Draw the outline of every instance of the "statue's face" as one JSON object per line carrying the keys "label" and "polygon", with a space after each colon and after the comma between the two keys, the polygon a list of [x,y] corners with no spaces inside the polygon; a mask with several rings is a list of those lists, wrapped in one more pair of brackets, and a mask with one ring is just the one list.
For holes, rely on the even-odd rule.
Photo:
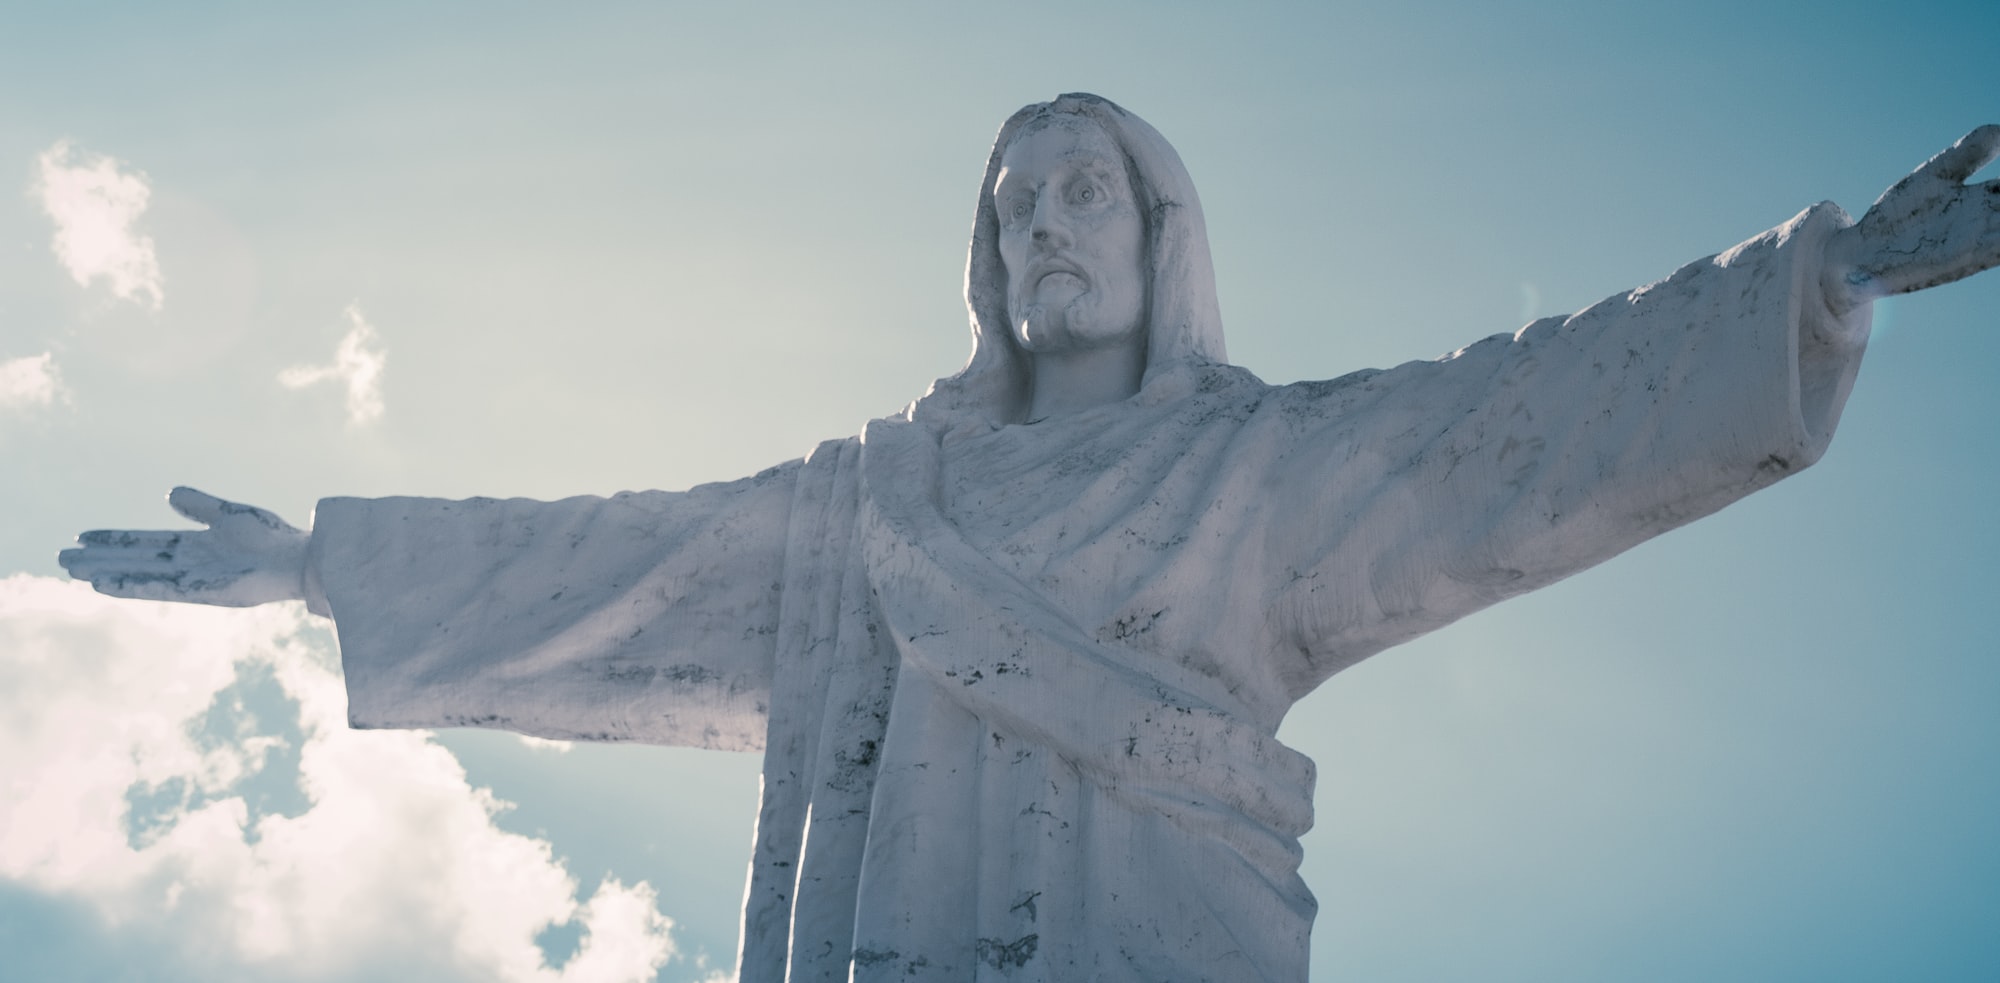
{"label": "statue's face", "polygon": [[1058,116],[1019,133],[1004,151],[994,196],[1000,224],[999,250],[1008,276],[1008,320],[1017,340],[1027,352],[1052,353],[1107,347],[1129,341],[1144,329],[1146,295],[1143,224],[1121,151],[1099,125],[1080,117]]}

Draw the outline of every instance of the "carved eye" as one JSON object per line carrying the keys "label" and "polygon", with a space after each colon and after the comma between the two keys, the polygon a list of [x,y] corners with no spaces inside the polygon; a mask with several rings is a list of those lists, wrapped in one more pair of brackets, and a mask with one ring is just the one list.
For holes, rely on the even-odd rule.
{"label": "carved eye", "polygon": [[1085,186],[1077,192],[1077,197],[1080,202],[1088,203],[1094,200],[1096,196],[1095,188],[1089,186]]}
{"label": "carved eye", "polygon": [[1010,206],[1011,217],[1016,220],[1025,220],[1031,213],[1032,207],[1025,199],[1016,199]]}

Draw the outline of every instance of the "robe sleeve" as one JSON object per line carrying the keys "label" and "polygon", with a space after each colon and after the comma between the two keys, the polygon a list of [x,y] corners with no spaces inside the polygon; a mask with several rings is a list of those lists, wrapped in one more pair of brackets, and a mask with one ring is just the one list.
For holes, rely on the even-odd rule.
{"label": "robe sleeve", "polygon": [[1287,452],[1271,464],[1273,492],[1265,525],[1277,650],[1298,661],[1281,667],[1296,697],[1347,665],[1503,599],[1555,582],[1813,464],[1825,450],[1853,381],[1868,331],[1868,308],[1836,319],[1819,289],[1825,239],[1851,221],[1835,205],[1823,204],[1727,252],[1690,264],[1664,280],[1608,299],[1570,317],[1536,320],[1517,333],[1489,338],[1443,359],[1274,391],[1261,413],[1284,422]]}
{"label": "robe sleeve", "polygon": [[794,461],[743,480],[700,486],[685,492],[645,492],[544,502],[516,499],[331,498],[318,503],[308,556],[308,604],[335,621],[354,727],[479,726],[553,738],[658,743],[739,751],[762,747],[771,689],[780,577],[797,467]]}

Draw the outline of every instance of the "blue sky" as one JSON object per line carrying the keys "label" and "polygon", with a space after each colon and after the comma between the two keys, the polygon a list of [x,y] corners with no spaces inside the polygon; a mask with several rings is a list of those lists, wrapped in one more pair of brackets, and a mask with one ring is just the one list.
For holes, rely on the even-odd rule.
{"label": "blue sky", "polygon": [[[0,947],[35,978],[698,980],[730,964],[757,784],[754,758],[647,748],[549,748],[494,734],[380,735],[341,731],[329,639],[297,614],[106,606],[57,583],[53,556],[82,528],[172,526],[163,494],[183,482],[304,520],[327,494],[560,495],[689,485],[754,472],[901,406],[964,361],[963,249],[987,143],[1008,112],[1063,91],[1098,91],[1149,119],[1180,149],[1206,205],[1232,359],[1276,383],[1429,357],[1658,278],[1831,198],[1856,213],[1909,168],[2000,111],[1991,75],[2000,11],[1977,4],[1401,4],[1393,13],[1319,5],[542,5],[8,4],[0,15],[0,350],[0,722]],[[1989,979],[2000,974],[2000,672],[1986,619],[1996,600],[2000,274],[1880,305],[1875,338],[1835,445],[1820,466],[1689,528],[1348,671],[1298,706],[1281,734],[1322,770],[1304,874],[1320,897],[1315,980]],[[48,190],[130,219],[96,239]]]}

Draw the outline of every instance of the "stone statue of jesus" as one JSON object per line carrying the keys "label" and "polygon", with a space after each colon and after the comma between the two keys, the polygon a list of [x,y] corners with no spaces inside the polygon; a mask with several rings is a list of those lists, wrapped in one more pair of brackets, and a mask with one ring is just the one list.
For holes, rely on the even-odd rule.
{"label": "stone statue of jesus", "polygon": [[1001,127],[978,192],[966,280],[972,359],[905,410],[755,476],[686,490],[538,501],[327,498],[305,533],[266,512],[180,487],[169,501],[206,530],[86,532],[60,562],[112,595],[233,605],[299,598],[336,623],[355,727],[497,727],[545,737],[763,751],[763,792],[742,926],[741,980],[1305,981],[1314,900],[1296,871],[1312,815],[1313,763],[1273,737],[1289,707],[1344,667],[1499,601],[1557,581],[1807,467],[1821,456],[1839,419],[1868,336],[1870,301],[2000,266],[2000,182],[1965,183],[2000,151],[2000,125],[1980,128],[1891,188],[1857,224],[1830,202],[1652,284],[1429,361],[1278,387],[1226,362],[1201,205],[1177,154],[1151,126],[1101,97],[1072,94],[1020,110]]}

